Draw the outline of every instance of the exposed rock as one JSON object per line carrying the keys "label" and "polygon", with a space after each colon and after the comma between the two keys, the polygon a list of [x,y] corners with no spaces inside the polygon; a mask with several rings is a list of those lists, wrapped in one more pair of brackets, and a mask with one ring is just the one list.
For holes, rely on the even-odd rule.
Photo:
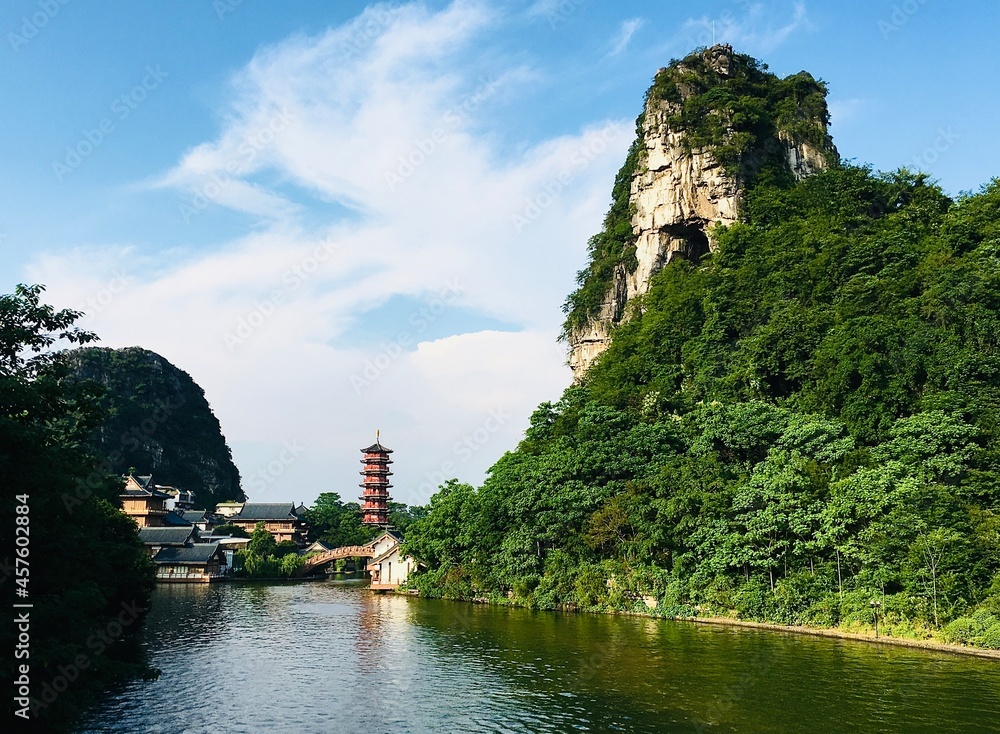
{"label": "exposed rock", "polygon": [[68,351],[66,356],[77,378],[92,380],[104,386],[106,391],[102,401],[109,412],[109,418],[93,435],[87,445],[91,452],[105,460],[109,473],[123,473],[134,467],[139,474],[152,474],[156,484],[180,487],[194,492],[197,506],[212,509],[219,500],[245,500],[239,475],[219,423],[200,388],[189,375],[156,353],[136,347],[126,349],[86,348]]}
{"label": "exposed rock", "polygon": [[[687,141],[687,131],[671,126],[682,103],[649,95],[640,126],[641,162],[632,176],[630,196],[631,223],[635,239],[635,267],[630,271],[623,266],[617,267],[600,308],[582,325],[566,331],[570,347],[569,362],[578,381],[610,342],[615,327],[628,316],[630,302],[647,292],[651,278],[674,258],[682,257],[695,262],[715,248],[711,230],[717,225],[730,225],[738,220],[741,200],[747,182],[771,153],[783,158],[796,181],[825,168],[835,149],[827,136],[824,148],[782,130],[747,153],[735,173],[722,166],[711,147],[692,148]],[[706,67],[724,79],[732,76],[737,58],[730,46],[720,44],[701,53]],[[676,86],[682,101],[695,92],[693,85],[683,79],[687,70],[682,61],[674,70],[660,69],[660,74],[673,73],[678,79]],[[824,127],[824,121],[812,121]]]}

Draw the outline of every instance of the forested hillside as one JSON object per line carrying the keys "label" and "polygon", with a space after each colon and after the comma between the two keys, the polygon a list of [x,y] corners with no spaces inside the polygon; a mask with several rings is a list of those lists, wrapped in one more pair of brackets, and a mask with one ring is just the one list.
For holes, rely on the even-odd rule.
{"label": "forested hillside", "polygon": [[105,388],[100,400],[106,418],[86,439],[86,447],[95,455],[105,459],[112,472],[124,473],[133,468],[139,474],[152,474],[155,484],[193,490],[197,507],[212,510],[219,501],[245,500],[238,471],[220,425],[202,390],[188,374],[154,352],[136,347],[117,349],[88,347],[68,352],[66,357],[78,379],[94,381]]}
{"label": "forested hillside", "polygon": [[[452,482],[432,498],[429,515],[409,528],[407,548],[431,569],[413,582],[423,593],[550,608],[646,610],[668,615],[730,615],[752,620],[858,628],[872,625],[874,603],[892,633],[938,637],[1000,649],[1000,181],[953,200],[925,176],[904,171],[880,175],[863,166],[839,164],[798,181],[763,175],[745,190],[738,223],[712,231],[714,250],[697,261],[677,258],[660,270],[595,364],[557,403],[540,405],[520,446],[500,459],[480,489]],[[571,319],[582,305],[578,296],[570,301]]]}

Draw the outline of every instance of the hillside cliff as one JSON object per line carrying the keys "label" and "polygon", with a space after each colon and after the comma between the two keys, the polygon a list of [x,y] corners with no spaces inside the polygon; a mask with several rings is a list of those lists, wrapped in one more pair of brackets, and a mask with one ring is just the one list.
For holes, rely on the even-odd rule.
{"label": "hillside cliff", "polygon": [[188,374],[154,352],[135,347],[125,349],[87,348],[70,351],[67,356],[77,378],[91,380],[103,385],[106,391],[102,401],[111,415],[91,437],[87,448],[109,463],[111,472],[123,473],[133,468],[140,473],[151,473],[156,484],[180,487],[194,491],[197,506],[212,509],[218,501],[246,498],[240,486],[240,476],[218,421],[205,397],[204,392]]}
{"label": "hillside cliff", "polygon": [[753,58],[736,53],[726,44],[695,53],[660,70],[646,96],[644,110],[637,122],[637,138],[616,182],[613,207],[606,217],[604,231],[590,241],[591,263],[577,275],[580,288],[567,299],[564,336],[570,347],[569,362],[578,381],[593,362],[608,346],[614,328],[628,316],[630,302],[647,292],[652,276],[678,256],[696,262],[715,247],[711,230],[717,225],[729,225],[737,221],[744,190],[759,179],[797,181],[837,161],[837,153],[827,132],[826,87],[804,71],[780,80]]}
{"label": "hillside cliff", "polygon": [[[824,87],[804,73],[777,80],[755,62],[723,48],[696,54],[657,75],[637,141],[616,180],[604,229],[590,241],[592,258],[567,306],[567,327],[581,356],[585,328],[613,327],[611,344],[559,401],[539,405],[519,446],[500,457],[479,488],[450,481],[431,498],[428,514],[408,527],[405,549],[424,565],[407,582],[423,594],[549,609],[615,610],[669,616],[725,616],[784,624],[872,630],[874,600],[881,630],[895,636],[941,639],[1000,650],[1000,222],[1000,179],[954,201],[925,175],[905,170],[876,174],[868,167],[839,162],[827,137]],[[700,94],[695,87],[703,78],[726,80]]]}

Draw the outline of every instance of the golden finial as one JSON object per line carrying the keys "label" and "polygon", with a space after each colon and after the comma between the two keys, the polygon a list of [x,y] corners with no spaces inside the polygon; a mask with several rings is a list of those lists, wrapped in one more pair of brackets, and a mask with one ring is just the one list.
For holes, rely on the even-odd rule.
{"label": "golden finial", "polygon": [[379,443],[380,431],[378,428],[376,431],[376,443]]}

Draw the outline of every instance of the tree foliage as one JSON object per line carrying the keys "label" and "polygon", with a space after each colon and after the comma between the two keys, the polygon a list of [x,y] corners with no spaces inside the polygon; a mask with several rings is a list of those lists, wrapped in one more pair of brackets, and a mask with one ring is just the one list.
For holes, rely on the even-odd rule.
{"label": "tree foliage", "polygon": [[927,635],[945,627],[955,639],[993,640],[994,622],[976,614],[997,614],[1000,599],[1000,181],[953,201],[923,176],[904,171],[879,175],[864,167],[841,166],[791,186],[762,181],[747,191],[741,222],[716,232],[717,250],[697,266],[676,260],[655,276],[642,302],[580,384],[536,411],[519,447],[498,460],[482,488],[448,483],[431,500],[429,515],[410,526],[406,548],[431,569],[412,582],[428,594],[475,596],[542,607],[635,608],[641,596],[654,596],[662,613],[721,613],[768,621],[860,627],[872,624],[870,601],[878,599],[888,628],[899,634]]}
{"label": "tree foliage", "polygon": [[[154,676],[136,642],[153,586],[153,568],[133,522],[120,511],[121,481],[79,447],[87,433],[104,420],[99,386],[69,379],[70,369],[55,348],[92,341],[97,337],[73,326],[81,314],[71,310],[58,311],[40,302],[43,287],[19,285],[13,294],[0,296],[0,473],[4,477],[3,516],[9,519],[0,530],[4,571],[2,582],[12,601],[16,590],[27,591],[21,600],[32,603],[29,657],[15,658],[12,621],[4,624],[5,679],[12,682],[20,673],[17,666],[28,664],[31,689],[34,731],[65,731],[104,688],[136,678]],[[28,577],[15,570],[14,517],[28,516]],[[6,697],[8,721],[13,721],[12,697]],[[17,513],[16,506],[27,504],[27,514]]]}

